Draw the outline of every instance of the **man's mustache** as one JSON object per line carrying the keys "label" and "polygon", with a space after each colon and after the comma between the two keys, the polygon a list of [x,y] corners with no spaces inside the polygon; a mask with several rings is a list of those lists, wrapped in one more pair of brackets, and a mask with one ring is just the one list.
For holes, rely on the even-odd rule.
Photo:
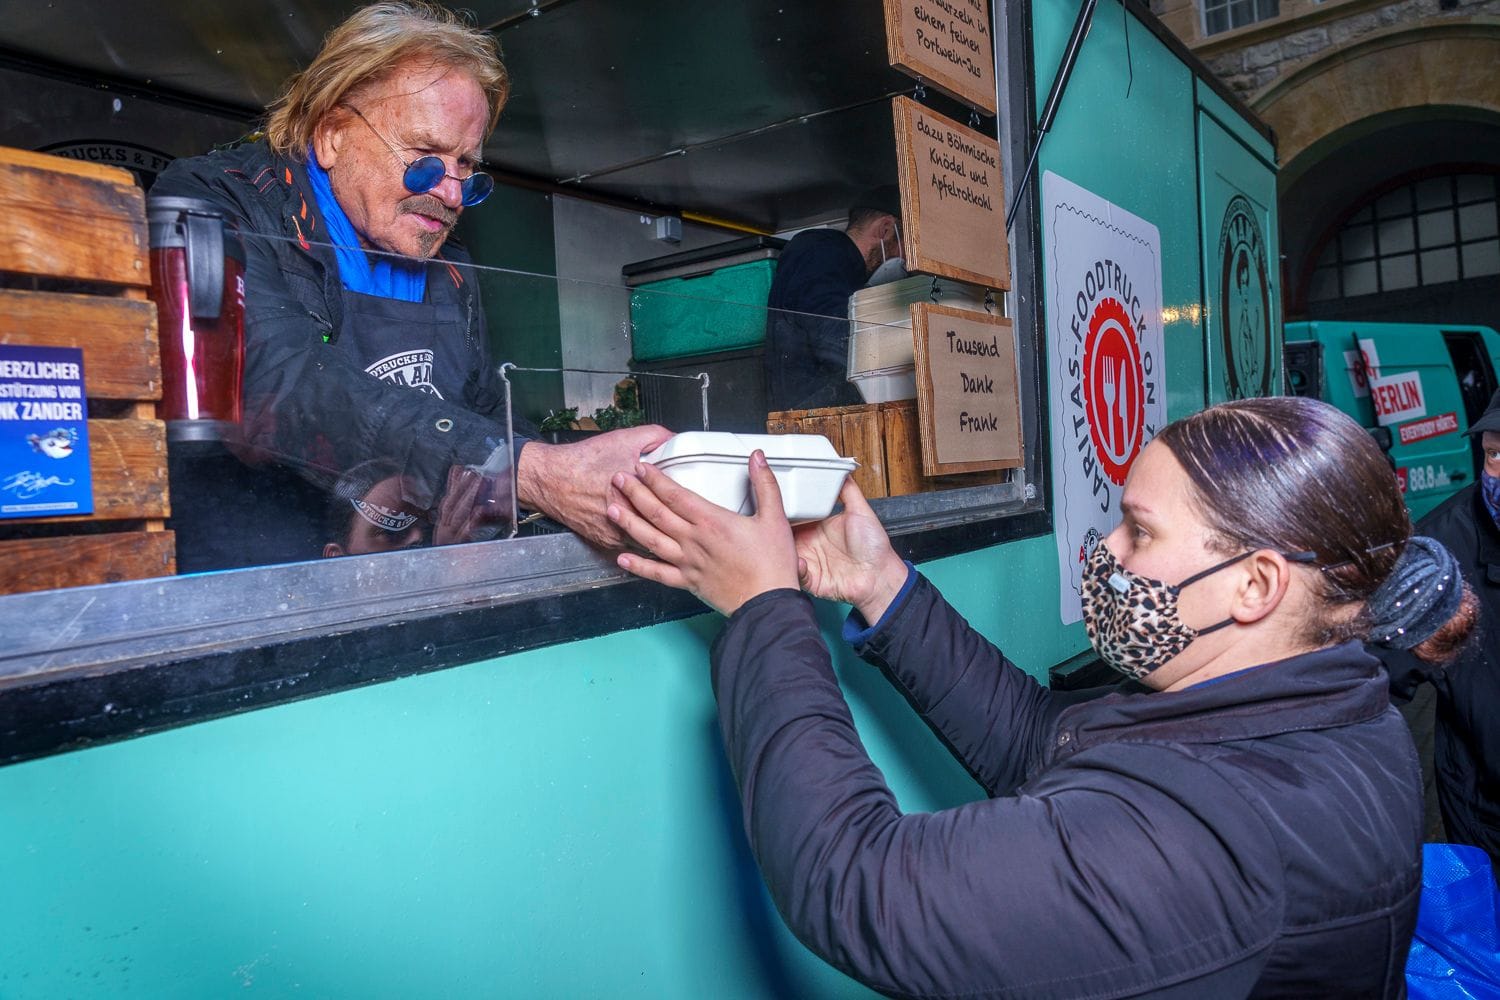
{"label": "man's mustache", "polygon": [[446,226],[452,226],[456,221],[458,213],[450,208],[439,199],[432,195],[424,194],[411,197],[400,204],[399,214],[422,214],[438,220]]}

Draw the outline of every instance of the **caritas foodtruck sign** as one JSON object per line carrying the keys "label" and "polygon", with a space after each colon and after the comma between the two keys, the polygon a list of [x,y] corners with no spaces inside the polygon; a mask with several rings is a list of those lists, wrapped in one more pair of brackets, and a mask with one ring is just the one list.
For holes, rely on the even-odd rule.
{"label": "caritas foodtruck sign", "polygon": [[1052,463],[1060,576],[1060,611],[1063,624],[1081,620],[1081,568],[1095,544],[1118,523],[1121,489],[1136,457],[1166,420],[1159,233],[1156,227],[1049,171],[1043,174],[1044,228],[1045,235]]}

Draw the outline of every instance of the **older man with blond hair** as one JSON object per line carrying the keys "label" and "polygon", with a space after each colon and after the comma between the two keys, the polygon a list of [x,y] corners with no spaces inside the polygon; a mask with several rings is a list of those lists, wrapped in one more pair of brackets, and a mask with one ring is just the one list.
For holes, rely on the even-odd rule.
{"label": "older man with blond hair", "polygon": [[[237,222],[246,249],[245,415],[237,454],[255,457],[254,490],[261,501],[293,520],[301,507],[321,512],[322,502],[287,499],[327,488],[347,470],[378,459],[402,468],[406,506],[434,513],[477,491],[455,488],[466,470],[484,470],[503,482],[512,457],[479,293],[467,253],[449,237],[460,214],[485,200],[495,183],[482,169],[481,151],[507,100],[510,83],[494,38],[438,5],[402,0],[365,6],[333,30],[310,65],[292,78],[270,108],[263,138],[170,165],[150,194],[205,200]],[[643,426],[568,446],[517,440],[516,475],[519,504],[555,517],[595,543],[613,546],[619,537],[604,514],[610,477],[669,436],[660,428]]]}

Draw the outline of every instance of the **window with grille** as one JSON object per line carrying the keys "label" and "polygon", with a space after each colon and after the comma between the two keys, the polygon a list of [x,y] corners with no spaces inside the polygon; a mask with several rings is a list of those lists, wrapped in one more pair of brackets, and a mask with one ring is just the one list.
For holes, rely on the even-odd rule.
{"label": "window with grille", "polygon": [[1204,34],[1208,36],[1273,18],[1279,15],[1279,0],[1203,0]]}
{"label": "window with grille", "polygon": [[1312,275],[1307,299],[1319,301],[1396,291],[1500,273],[1500,216],[1497,212],[1496,174],[1451,174],[1404,185],[1381,196],[1351,215],[1323,248]]}

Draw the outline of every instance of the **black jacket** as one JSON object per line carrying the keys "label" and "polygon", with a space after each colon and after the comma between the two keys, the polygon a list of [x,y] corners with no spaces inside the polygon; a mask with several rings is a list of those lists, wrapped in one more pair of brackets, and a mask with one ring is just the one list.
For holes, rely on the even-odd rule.
{"label": "black jacket", "polygon": [[467,254],[450,238],[429,266],[426,296],[440,314],[449,317],[440,342],[428,346],[453,360],[459,373],[445,399],[369,375],[356,343],[360,332],[345,329],[342,287],[335,252],[330,246],[304,166],[273,156],[262,141],[173,162],[156,181],[150,194],[202,198],[221,206],[238,223],[246,251],[245,299],[244,444],[326,488],[347,470],[376,458],[397,462],[407,477],[407,500],[420,509],[431,508],[442,491],[450,466],[482,463],[503,440],[503,399],[489,354],[486,322]]}
{"label": "black jacket", "polygon": [[1424,517],[1415,530],[1441,542],[1457,557],[1467,581],[1481,602],[1480,624],[1459,657],[1444,669],[1429,667],[1407,652],[1382,651],[1396,696],[1408,696],[1423,680],[1432,682],[1437,693],[1434,759],[1438,798],[1449,841],[1481,847],[1488,853],[1500,877],[1500,533],[1484,505],[1478,482],[1455,494]]}
{"label": "black jacket", "polygon": [[903,814],[856,734],[807,598],[789,590],[760,595],[734,614],[713,648],[713,674],[724,738],[743,801],[744,824],[772,895],[793,933],[829,963],[880,991],[900,997],[1394,997],[1404,995],[1403,969],[1420,890],[1421,789],[1414,751],[1377,661],[1352,644],[1317,651],[1177,693],[1053,693],[1017,669],[922,581],[858,651],[882,669],[993,798],[930,814]]}
{"label": "black jacket", "polygon": [[768,407],[773,411],[858,404],[862,401],[858,392],[848,381],[848,300],[852,293],[867,283],[867,267],[853,240],[840,230],[812,229],[796,235],[779,256],[767,304],[765,364]]}

